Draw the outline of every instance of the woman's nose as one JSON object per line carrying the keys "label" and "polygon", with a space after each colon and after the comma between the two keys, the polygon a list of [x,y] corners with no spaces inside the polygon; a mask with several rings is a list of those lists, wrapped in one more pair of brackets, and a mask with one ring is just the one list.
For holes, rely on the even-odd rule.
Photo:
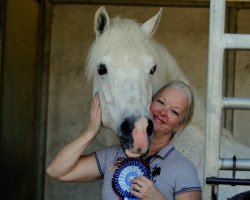
{"label": "woman's nose", "polygon": [[167,109],[162,109],[160,112],[161,115],[165,117],[167,117],[167,113],[168,113]]}

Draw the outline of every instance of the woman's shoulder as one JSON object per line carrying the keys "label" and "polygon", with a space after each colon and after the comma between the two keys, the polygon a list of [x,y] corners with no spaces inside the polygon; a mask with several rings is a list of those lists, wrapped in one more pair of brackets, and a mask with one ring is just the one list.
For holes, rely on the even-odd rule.
{"label": "woman's shoulder", "polygon": [[121,153],[123,152],[122,147],[119,145],[110,145],[112,146],[107,146],[103,148],[99,149],[94,152],[94,154],[106,154],[110,155],[114,154]]}
{"label": "woman's shoulder", "polygon": [[173,155],[173,159],[175,160],[173,165],[174,169],[174,172],[176,176],[176,181],[177,179],[180,183],[181,186],[185,181],[185,184],[195,187],[200,190],[200,184],[197,172],[197,170],[193,162],[187,158],[183,156],[183,154],[177,149],[176,148]]}
{"label": "woman's shoulder", "polygon": [[107,146],[103,149],[106,149],[108,151],[121,151],[122,149],[121,145],[110,145],[112,146]]}
{"label": "woman's shoulder", "polygon": [[188,168],[192,170],[196,168],[195,167],[194,163],[183,155],[179,150],[175,148],[172,155],[172,159],[176,160],[175,161],[175,163],[174,161],[175,165],[182,166],[177,168],[181,169],[182,167],[182,169],[184,168],[188,169]]}

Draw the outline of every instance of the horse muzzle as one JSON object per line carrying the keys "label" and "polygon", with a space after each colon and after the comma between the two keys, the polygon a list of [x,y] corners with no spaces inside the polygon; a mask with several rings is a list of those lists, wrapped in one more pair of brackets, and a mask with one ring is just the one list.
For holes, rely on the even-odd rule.
{"label": "horse muzzle", "polygon": [[131,116],[133,117],[128,117],[124,119],[119,128],[118,135],[119,138],[122,146],[124,148],[125,152],[128,157],[141,157],[147,155],[153,132],[154,126],[153,127],[153,122],[151,119],[144,117],[139,117]]}

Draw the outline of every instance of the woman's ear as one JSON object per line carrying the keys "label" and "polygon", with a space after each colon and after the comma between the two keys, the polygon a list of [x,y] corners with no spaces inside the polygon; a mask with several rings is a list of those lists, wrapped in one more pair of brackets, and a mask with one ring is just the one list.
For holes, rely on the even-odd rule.
{"label": "woman's ear", "polygon": [[175,132],[180,133],[185,127],[186,126],[184,122],[181,122],[178,127],[179,128],[177,128],[173,131],[177,131]]}

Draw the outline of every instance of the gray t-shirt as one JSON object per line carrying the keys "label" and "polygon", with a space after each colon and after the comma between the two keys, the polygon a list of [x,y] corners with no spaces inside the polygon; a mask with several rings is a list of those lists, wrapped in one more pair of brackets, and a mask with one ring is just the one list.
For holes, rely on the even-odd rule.
{"label": "gray t-shirt", "polygon": [[[151,171],[151,179],[155,184],[156,186],[168,200],[174,200],[176,196],[186,192],[193,191],[201,191],[201,188],[195,167],[191,161],[186,158],[182,156],[180,152],[176,150],[174,146],[170,144],[162,149],[149,160],[149,163]],[[116,161],[127,158],[121,146],[111,146],[98,151],[92,153],[95,157],[100,173],[103,177],[102,200],[120,200],[113,190],[112,185],[112,180],[115,168],[114,165],[116,165]]]}

